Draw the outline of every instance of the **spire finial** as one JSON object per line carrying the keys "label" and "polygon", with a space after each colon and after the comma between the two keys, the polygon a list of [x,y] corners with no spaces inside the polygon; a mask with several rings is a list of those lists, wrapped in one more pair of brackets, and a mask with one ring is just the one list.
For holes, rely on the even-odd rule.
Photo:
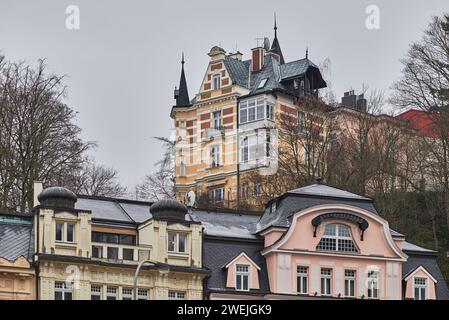
{"label": "spire finial", "polygon": [[182,52],[182,61],[181,62],[183,66],[185,62],[184,52]]}
{"label": "spire finial", "polygon": [[308,59],[308,47],[306,47],[306,59]]}
{"label": "spire finial", "polygon": [[274,14],[274,23],[275,37],[277,36],[277,26],[276,11]]}

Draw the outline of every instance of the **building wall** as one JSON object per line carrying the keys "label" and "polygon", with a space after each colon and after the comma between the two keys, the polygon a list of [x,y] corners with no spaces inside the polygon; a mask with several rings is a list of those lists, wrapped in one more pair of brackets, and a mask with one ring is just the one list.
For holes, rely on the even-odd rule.
{"label": "building wall", "polygon": [[8,261],[0,257],[0,300],[35,300],[35,273],[34,268],[32,268],[29,261],[23,257],[20,257],[14,261]]}

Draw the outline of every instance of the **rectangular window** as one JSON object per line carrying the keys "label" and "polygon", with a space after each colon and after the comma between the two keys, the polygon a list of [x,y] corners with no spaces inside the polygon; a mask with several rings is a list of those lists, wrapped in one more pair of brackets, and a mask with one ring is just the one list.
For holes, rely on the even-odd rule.
{"label": "rectangular window", "polygon": [[255,197],[256,197],[260,196],[261,192],[261,183],[257,182],[255,183],[254,184],[254,188],[253,192]]}
{"label": "rectangular window", "polygon": [[246,200],[248,197],[248,183],[246,182],[245,181],[242,185],[241,196],[242,194],[242,199]]}
{"label": "rectangular window", "polygon": [[427,296],[427,278],[417,277],[415,278],[414,279],[414,299],[417,300],[426,300]]}
{"label": "rectangular window", "polygon": [[265,98],[260,98],[255,98],[246,100],[239,103],[239,123],[242,124],[258,120],[269,119],[274,120],[273,106],[265,103]]}
{"label": "rectangular window", "polygon": [[91,285],[91,300],[101,300],[101,295],[102,287],[99,285]]}
{"label": "rectangular window", "polygon": [[117,300],[117,288],[115,287],[109,287],[108,285],[107,290],[107,295],[106,299],[109,300]]}
{"label": "rectangular window", "polygon": [[373,271],[369,271],[371,272],[368,272],[368,298],[371,299],[378,299],[378,272]]}
{"label": "rectangular window", "polygon": [[308,292],[308,267],[299,267],[298,265],[297,270],[297,293],[300,294],[307,294]]}
{"label": "rectangular window", "polygon": [[63,241],[63,235],[62,237],[63,227],[63,223],[56,223],[56,241]]}
{"label": "rectangular window", "polygon": [[243,163],[250,161],[254,161],[259,160],[264,158],[266,153],[265,149],[266,145],[266,140],[265,142],[266,135],[261,133],[257,133],[259,134],[254,134],[246,137],[242,137],[240,141],[240,161]]}
{"label": "rectangular window", "polygon": [[213,84],[214,90],[217,90],[221,88],[221,78],[219,74],[215,74],[213,77]]}
{"label": "rectangular window", "polygon": [[211,201],[216,204],[222,203],[224,200],[224,188],[216,188],[218,189],[213,189],[209,191],[209,196]]}
{"label": "rectangular window", "polygon": [[107,233],[97,232],[93,231],[95,232],[92,232],[92,242],[106,243],[119,244],[132,245],[136,245],[136,236],[132,235],[124,235]]}
{"label": "rectangular window", "polygon": [[355,288],[356,272],[352,270],[345,270],[345,297],[355,298]]}
{"label": "rectangular window", "polygon": [[185,234],[169,232],[168,235],[168,250],[169,252],[178,253],[186,253],[187,251],[187,235]]}
{"label": "rectangular window", "polygon": [[324,269],[321,269],[321,295],[331,295],[332,289],[332,269],[326,269],[328,268]]}
{"label": "rectangular window", "polygon": [[131,288],[122,288],[122,300],[133,300],[133,289]]}
{"label": "rectangular window", "polygon": [[247,265],[236,265],[236,290],[247,291],[249,291],[249,266]]}
{"label": "rectangular window", "polygon": [[220,165],[220,147],[217,145],[211,147],[211,166],[214,167],[219,167]]}
{"label": "rectangular window", "polygon": [[217,112],[213,112],[213,128],[217,130],[219,130],[221,127],[222,126],[221,121],[221,111],[215,111]]}
{"label": "rectangular window", "polygon": [[138,293],[137,298],[139,300],[148,300],[148,289],[138,289]]}
{"label": "rectangular window", "polygon": [[298,132],[301,133],[306,133],[306,122],[305,113],[303,112],[298,112]]}
{"label": "rectangular window", "polygon": [[169,291],[168,294],[168,299],[171,300],[185,300],[185,292],[179,291]]}
{"label": "rectangular window", "polygon": [[72,300],[72,284],[70,283],[60,281],[62,282],[58,282],[55,282],[55,286],[54,290],[55,300]]}
{"label": "rectangular window", "polygon": [[62,222],[57,222],[56,225],[56,231],[55,229],[56,237],[56,241],[65,242],[74,242],[74,226],[76,226],[72,223]]}
{"label": "rectangular window", "polygon": [[122,256],[123,260],[133,261],[134,259],[134,250],[132,249],[127,248],[123,248],[122,252]]}
{"label": "rectangular window", "polygon": [[92,246],[92,257],[95,258],[103,258],[103,248],[99,246]]}
{"label": "rectangular window", "polygon": [[108,259],[112,259],[117,260],[118,258],[118,248],[114,247],[108,247],[107,250],[107,257]]}

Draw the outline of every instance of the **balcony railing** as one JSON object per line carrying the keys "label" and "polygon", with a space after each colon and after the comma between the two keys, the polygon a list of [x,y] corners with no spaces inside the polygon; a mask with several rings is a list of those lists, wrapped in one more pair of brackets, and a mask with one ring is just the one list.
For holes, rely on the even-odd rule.
{"label": "balcony railing", "polygon": [[150,259],[151,247],[147,246],[122,245],[118,245],[109,243],[96,243],[92,243],[92,248],[91,257],[94,259],[118,263],[117,262],[123,263],[132,262],[137,263],[141,261]]}

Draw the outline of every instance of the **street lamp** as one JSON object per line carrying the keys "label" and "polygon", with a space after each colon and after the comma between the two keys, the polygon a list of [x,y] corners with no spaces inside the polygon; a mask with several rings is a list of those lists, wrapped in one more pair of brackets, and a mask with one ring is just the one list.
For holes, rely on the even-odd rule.
{"label": "street lamp", "polygon": [[137,268],[135,272],[134,279],[134,285],[133,296],[133,300],[137,300],[137,285],[138,275],[142,266],[146,263],[148,263],[152,265],[154,265],[154,263],[149,260],[144,260],[139,263]]}

